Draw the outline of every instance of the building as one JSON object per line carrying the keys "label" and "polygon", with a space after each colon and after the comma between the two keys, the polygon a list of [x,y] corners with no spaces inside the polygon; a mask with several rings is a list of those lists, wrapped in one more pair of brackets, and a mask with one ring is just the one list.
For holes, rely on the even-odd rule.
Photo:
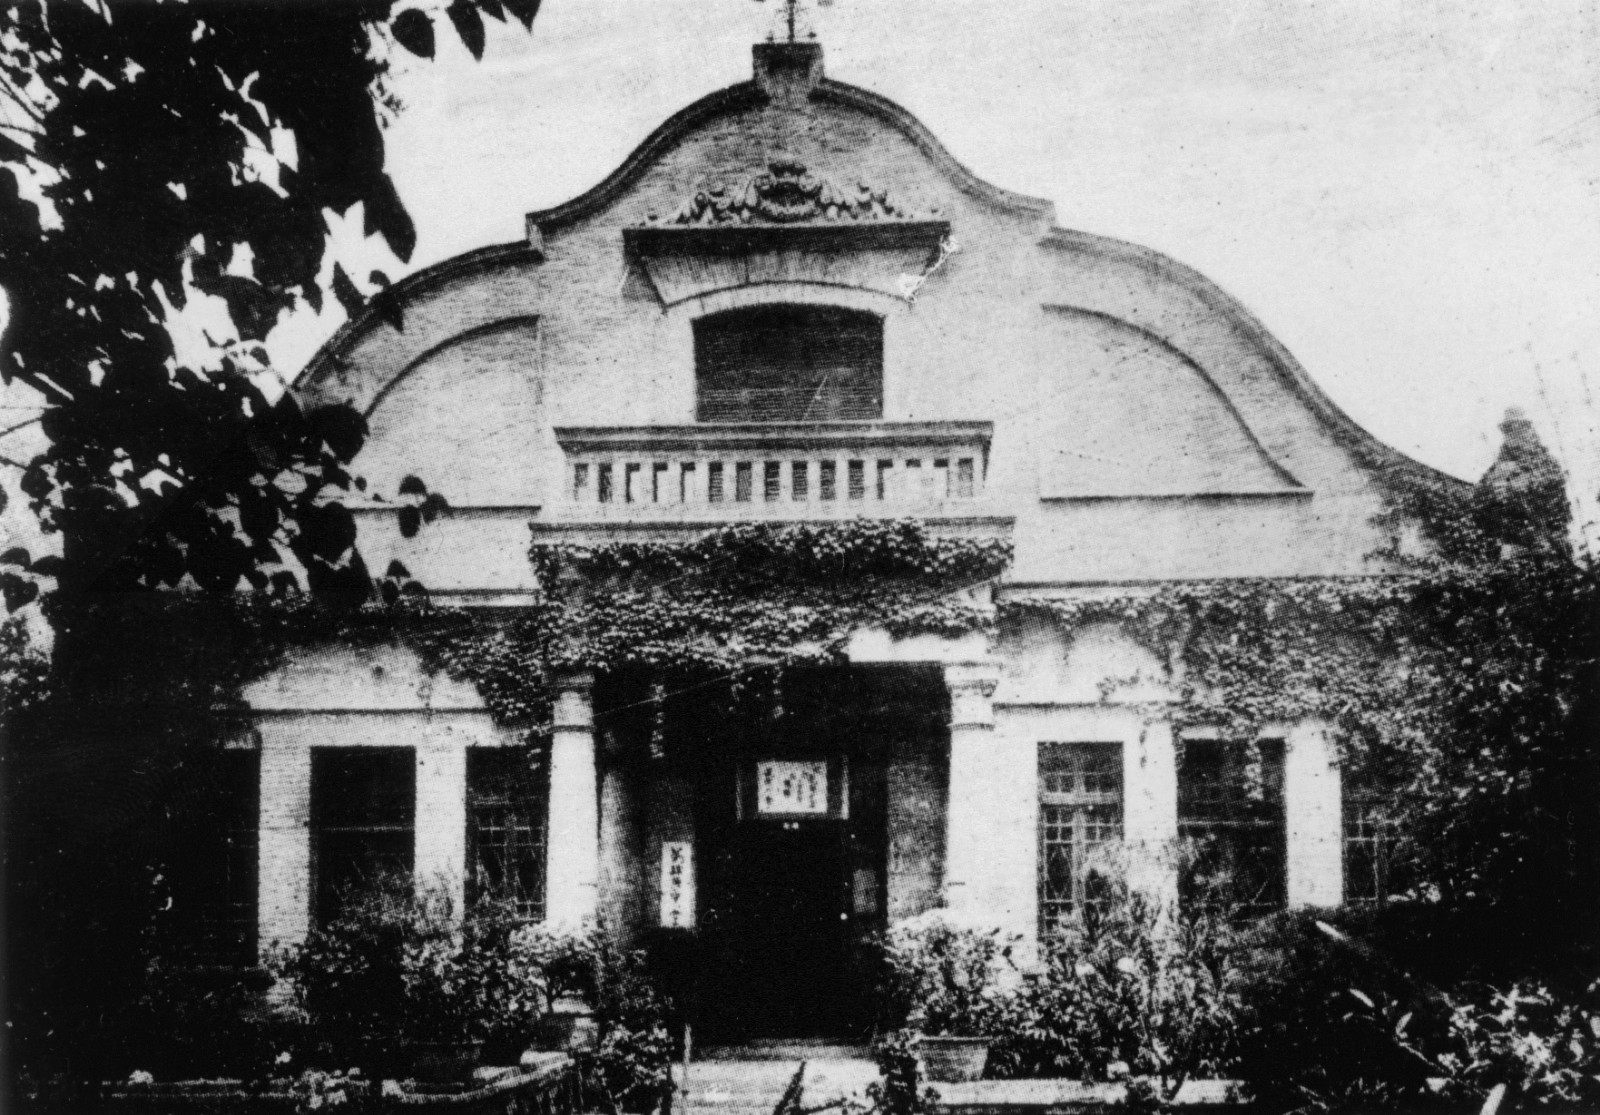
{"label": "building", "polygon": [[[394,501],[358,508],[363,548],[376,567],[396,558],[443,602],[516,610],[537,593],[527,540],[686,539],[722,523],[919,517],[936,533],[1011,539],[1016,553],[995,600],[1070,598],[1123,587],[1234,578],[1334,578],[1381,575],[1394,528],[1376,522],[1395,483],[1444,480],[1357,428],[1241,305],[1189,268],[1141,247],[1056,227],[1052,204],[979,181],[906,111],[873,93],[828,79],[815,43],[757,45],[752,80],[709,95],[670,118],[603,182],[566,204],[528,216],[526,238],[454,258],[397,284],[394,313],[357,318],[315,360],[298,388],[308,402],[353,401],[372,428],[356,467],[380,493],[414,474],[448,497],[454,513],[407,536]],[[521,733],[496,724],[474,687],[428,671],[403,647],[311,649],[247,689],[257,741],[238,755],[259,784],[259,828],[239,820],[259,944],[297,941],[333,904],[340,884],[386,864],[463,897],[485,879],[514,890],[532,915],[566,925],[599,916],[634,939],[667,929],[693,939],[728,1033],[836,1032],[856,1017],[855,945],[885,924],[937,907],[1036,941],[1087,895],[1094,858],[1120,847],[1135,886],[1171,893],[1179,871],[1167,851],[1183,836],[1216,841],[1260,906],[1331,906],[1370,894],[1379,841],[1357,816],[1347,827],[1337,755],[1322,723],[1284,723],[1258,740],[1189,739],[1180,773],[1167,664],[1114,622],[1070,630],[1045,622],[955,638],[854,633],[847,670],[792,680],[780,733],[702,709],[689,722],[704,739],[653,765],[634,736],[604,723],[622,700],[611,681],[576,672],[560,678],[548,762],[529,764]],[[845,731],[827,710],[863,709]]]}

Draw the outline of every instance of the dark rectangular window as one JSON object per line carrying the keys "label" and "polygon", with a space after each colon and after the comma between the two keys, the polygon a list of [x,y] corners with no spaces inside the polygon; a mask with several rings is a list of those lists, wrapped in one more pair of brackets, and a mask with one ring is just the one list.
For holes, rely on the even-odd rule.
{"label": "dark rectangular window", "polygon": [[1178,822],[1183,855],[1180,872],[1180,901],[1189,909],[1207,908],[1250,916],[1284,908],[1286,901],[1286,834],[1283,791],[1284,747],[1282,740],[1231,741],[1191,740],[1182,743],[1178,775]]}
{"label": "dark rectangular window", "polygon": [[751,502],[753,494],[753,466],[751,462],[737,462],[735,466],[735,493],[734,497],[736,502]]}
{"label": "dark rectangular window", "polygon": [[679,481],[679,503],[690,503],[694,498],[694,475],[696,471],[696,464],[692,462],[684,462],[681,466]]}
{"label": "dark rectangular window", "polygon": [[779,499],[781,488],[781,462],[770,461],[764,462],[763,473],[763,494],[765,502],[773,502]]}
{"label": "dark rectangular window", "polygon": [[469,900],[494,899],[513,904],[517,915],[532,920],[543,919],[545,907],[545,864],[547,797],[547,769],[542,752],[526,747],[508,748],[472,748],[468,750]]}
{"label": "dark rectangular window", "polygon": [[573,466],[573,500],[578,501],[583,500],[587,494],[589,479],[589,464],[579,463]]}
{"label": "dark rectangular window", "polygon": [[887,498],[888,478],[893,467],[893,460],[878,460],[876,471],[876,485],[875,498],[881,501]]}
{"label": "dark rectangular window", "polygon": [[826,460],[819,463],[819,473],[820,499],[824,501],[832,501],[837,497],[836,480],[836,463],[830,460]]}
{"label": "dark rectangular window", "polygon": [[637,463],[626,463],[624,467],[624,501],[629,503],[642,502],[642,495],[640,489],[640,474],[641,466]]}
{"label": "dark rectangular window", "polygon": [[613,466],[609,464],[599,464],[597,468],[597,498],[599,502],[610,502],[612,498],[612,484]]}
{"label": "dark rectangular window", "polygon": [[651,502],[659,503],[664,502],[669,493],[664,490],[664,482],[667,478],[669,467],[668,462],[655,462],[652,467],[651,492]]}
{"label": "dark rectangular window", "polygon": [[413,749],[404,747],[315,748],[312,754],[311,817],[315,871],[315,916],[321,925],[339,916],[353,898],[379,887],[405,883],[413,868],[415,811],[415,759]]}
{"label": "dark rectangular window", "polygon": [[795,460],[792,464],[791,483],[791,496],[794,501],[806,501],[809,497],[809,467],[807,462]]}
{"label": "dark rectangular window", "polygon": [[163,952],[179,962],[207,966],[245,966],[256,962],[259,799],[259,751],[231,748],[202,756],[189,764],[187,792],[174,803],[172,842],[164,867],[168,892],[168,904],[156,924]]}
{"label": "dark rectangular window", "polygon": [[1058,935],[1075,912],[1090,904],[1107,900],[1109,882],[1114,876],[1112,860],[1123,837],[1123,782],[1121,745],[1116,743],[1041,743],[1038,756],[1039,814],[1039,929],[1042,939]]}
{"label": "dark rectangular window", "polygon": [[865,480],[865,462],[860,460],[852,460],[847,462],[848,499],[853,500],[861,500],[865,498],[866,485]]}
{"label": "dark rectangular window", "polygon": [[725,499],[724,478],[724,465],[720,462],[713,462],[708,465],[708,493],[707,497],[709,502],[721,502]]}
{"label": "dark rectangular window", "polygon": [[697,320],[693,326],[696,369],[696,418],[702,422],[820,422],[882,418],[882,319],[870,313],[833,307],[801,305],[768,305],[722,312]]}

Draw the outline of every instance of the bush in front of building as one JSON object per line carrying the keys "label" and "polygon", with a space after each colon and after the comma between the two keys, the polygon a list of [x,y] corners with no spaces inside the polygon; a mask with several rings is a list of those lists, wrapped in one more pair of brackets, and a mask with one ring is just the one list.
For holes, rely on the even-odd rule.
{"label": "bush in front of building", "polygon": [[1019,979],[1011,956],[1015,941],[1002,939],[999,930],[961,925],[949,919],[943,911],[936,910],[892,926],[879,942],[882,961],[880,993],[886,1022],[890,1028],[907,1028],[925,1036],[994,1037],[1005,1031],[1009,1018],[1010,995]]}
{"label": "bush in front of building", "polygon": [[990,1074],[1007,1077],[1065,1077],[1098,1083],[1128,1078],[1146,1081],[1157,1099],[1171,1099],[1187,1079],[1230,1077],[1237,1066],[1244,1005],[1238,967],[1243,938],[1241,930],[1222,915],[1206,910],[1180,912],[1119,886],[1104,899],[1083,905],[1069,920],[1060,936],[1044,945],[1040,966],[1013,1000],[1006,1036],[991,1053]]}
{"label": "bush in front of building", "polygon": [[1600,1103],[1600,982],[1560,987],[1531,979],[1496,985],[1459,978],[1442,985],[1418,976],[1372,940],[1382,940],[1382,918],[1340,919],[1346,929],[1335,930],[1313,913],[1276,918],[1251,963],[1244,966],[1246,1014],[1237,1073],[1265,1111],[1367,1112],[1382,1110],[1478,1110],[1499,1087],[1502,1110],[1595,1110]]}
{"label": "bush in front of building", "polygon": [[460,918],[447,897],[437,892],[416,893],[406,880],[396,878],[351,897],[339,915],[310,934],[303,945],[285,951],[272,965],[291,993],[290,1013],[298,1021],[289,1051],[294,1065],[324,1068],[364,1067],[370,1076],[406,1076],[420,1046],[477,1046],[492,1063],[512,1063],[531,1040],[536,1023],[550,1008],[550,984],[544,968],[550,952],[545,942],[504,907],[486,901]]}

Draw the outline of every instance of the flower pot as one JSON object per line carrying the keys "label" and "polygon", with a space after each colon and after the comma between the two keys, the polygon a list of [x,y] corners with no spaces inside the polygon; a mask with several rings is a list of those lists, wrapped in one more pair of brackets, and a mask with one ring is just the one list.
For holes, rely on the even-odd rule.
{"label": "flower pot", "polygon": [[443,1042],[408,1042],[405,1049],[410,1065],[410,1075],[421,1083],[451,1083],[467,1081],[479,1063],[483,1042],[462,1040]]}
{"label": "flower pot", "polygon": [[973,1081],[980,1078],[984,1070],[992,1039],[987,1037],[923,1036],[914,1045],[921,1075],[928,1081],[947,1083]]}

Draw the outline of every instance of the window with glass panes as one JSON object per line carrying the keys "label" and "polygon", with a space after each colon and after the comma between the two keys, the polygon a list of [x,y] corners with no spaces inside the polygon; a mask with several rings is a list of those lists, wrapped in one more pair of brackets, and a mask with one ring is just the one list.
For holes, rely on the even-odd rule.
{"label": "window with glass panes", "polygon": [[1183,744],[1178,773],[1179,834],[1184,850],[1180,874],[1180,901],[1189,909],[1208,907],[1250,915],[1281,909],[1286,905],[1286,832],[1284,808],[1284,745],[1282,740],[1188,740]]}
{"label": "window with glass panes", "polygon": [[1346,793],[1343,805],[1344,857],[1344,899],[1347,904],[1362,906],[1384,905],[1394,894],[1403,893],[1407,886],[1404,858],[1401,854],[1397,828],[1386,812],[1386,803],[1378,796],[1358,791]]}
{"label": "window with glass panes", "polygon": [[315,916],[323,926],[339,916],[365,893],[408,879],[413,869],[415,830],[415,751],[408,747],[313,748],[312,757],[311,813],[315,870]]}
{"label": "window with glass panes", "polygon": [[1046,742],[1039,745],[1039,910],[1041,938],[1059,935],[1068,920],[1085,905],[1105,900],[1110,858],[1123,836],[1123,792],[1122,751],[1120,743],[1068,743]]}
{"label": "window with glass panes", "polygon": [[530,747],[474,748],[468,750],[468,806],[470,870],[469,900],[495,899],[511,903],[519,917],[541,921],[545,910],[546,785],[547,771],[540,752]]}

